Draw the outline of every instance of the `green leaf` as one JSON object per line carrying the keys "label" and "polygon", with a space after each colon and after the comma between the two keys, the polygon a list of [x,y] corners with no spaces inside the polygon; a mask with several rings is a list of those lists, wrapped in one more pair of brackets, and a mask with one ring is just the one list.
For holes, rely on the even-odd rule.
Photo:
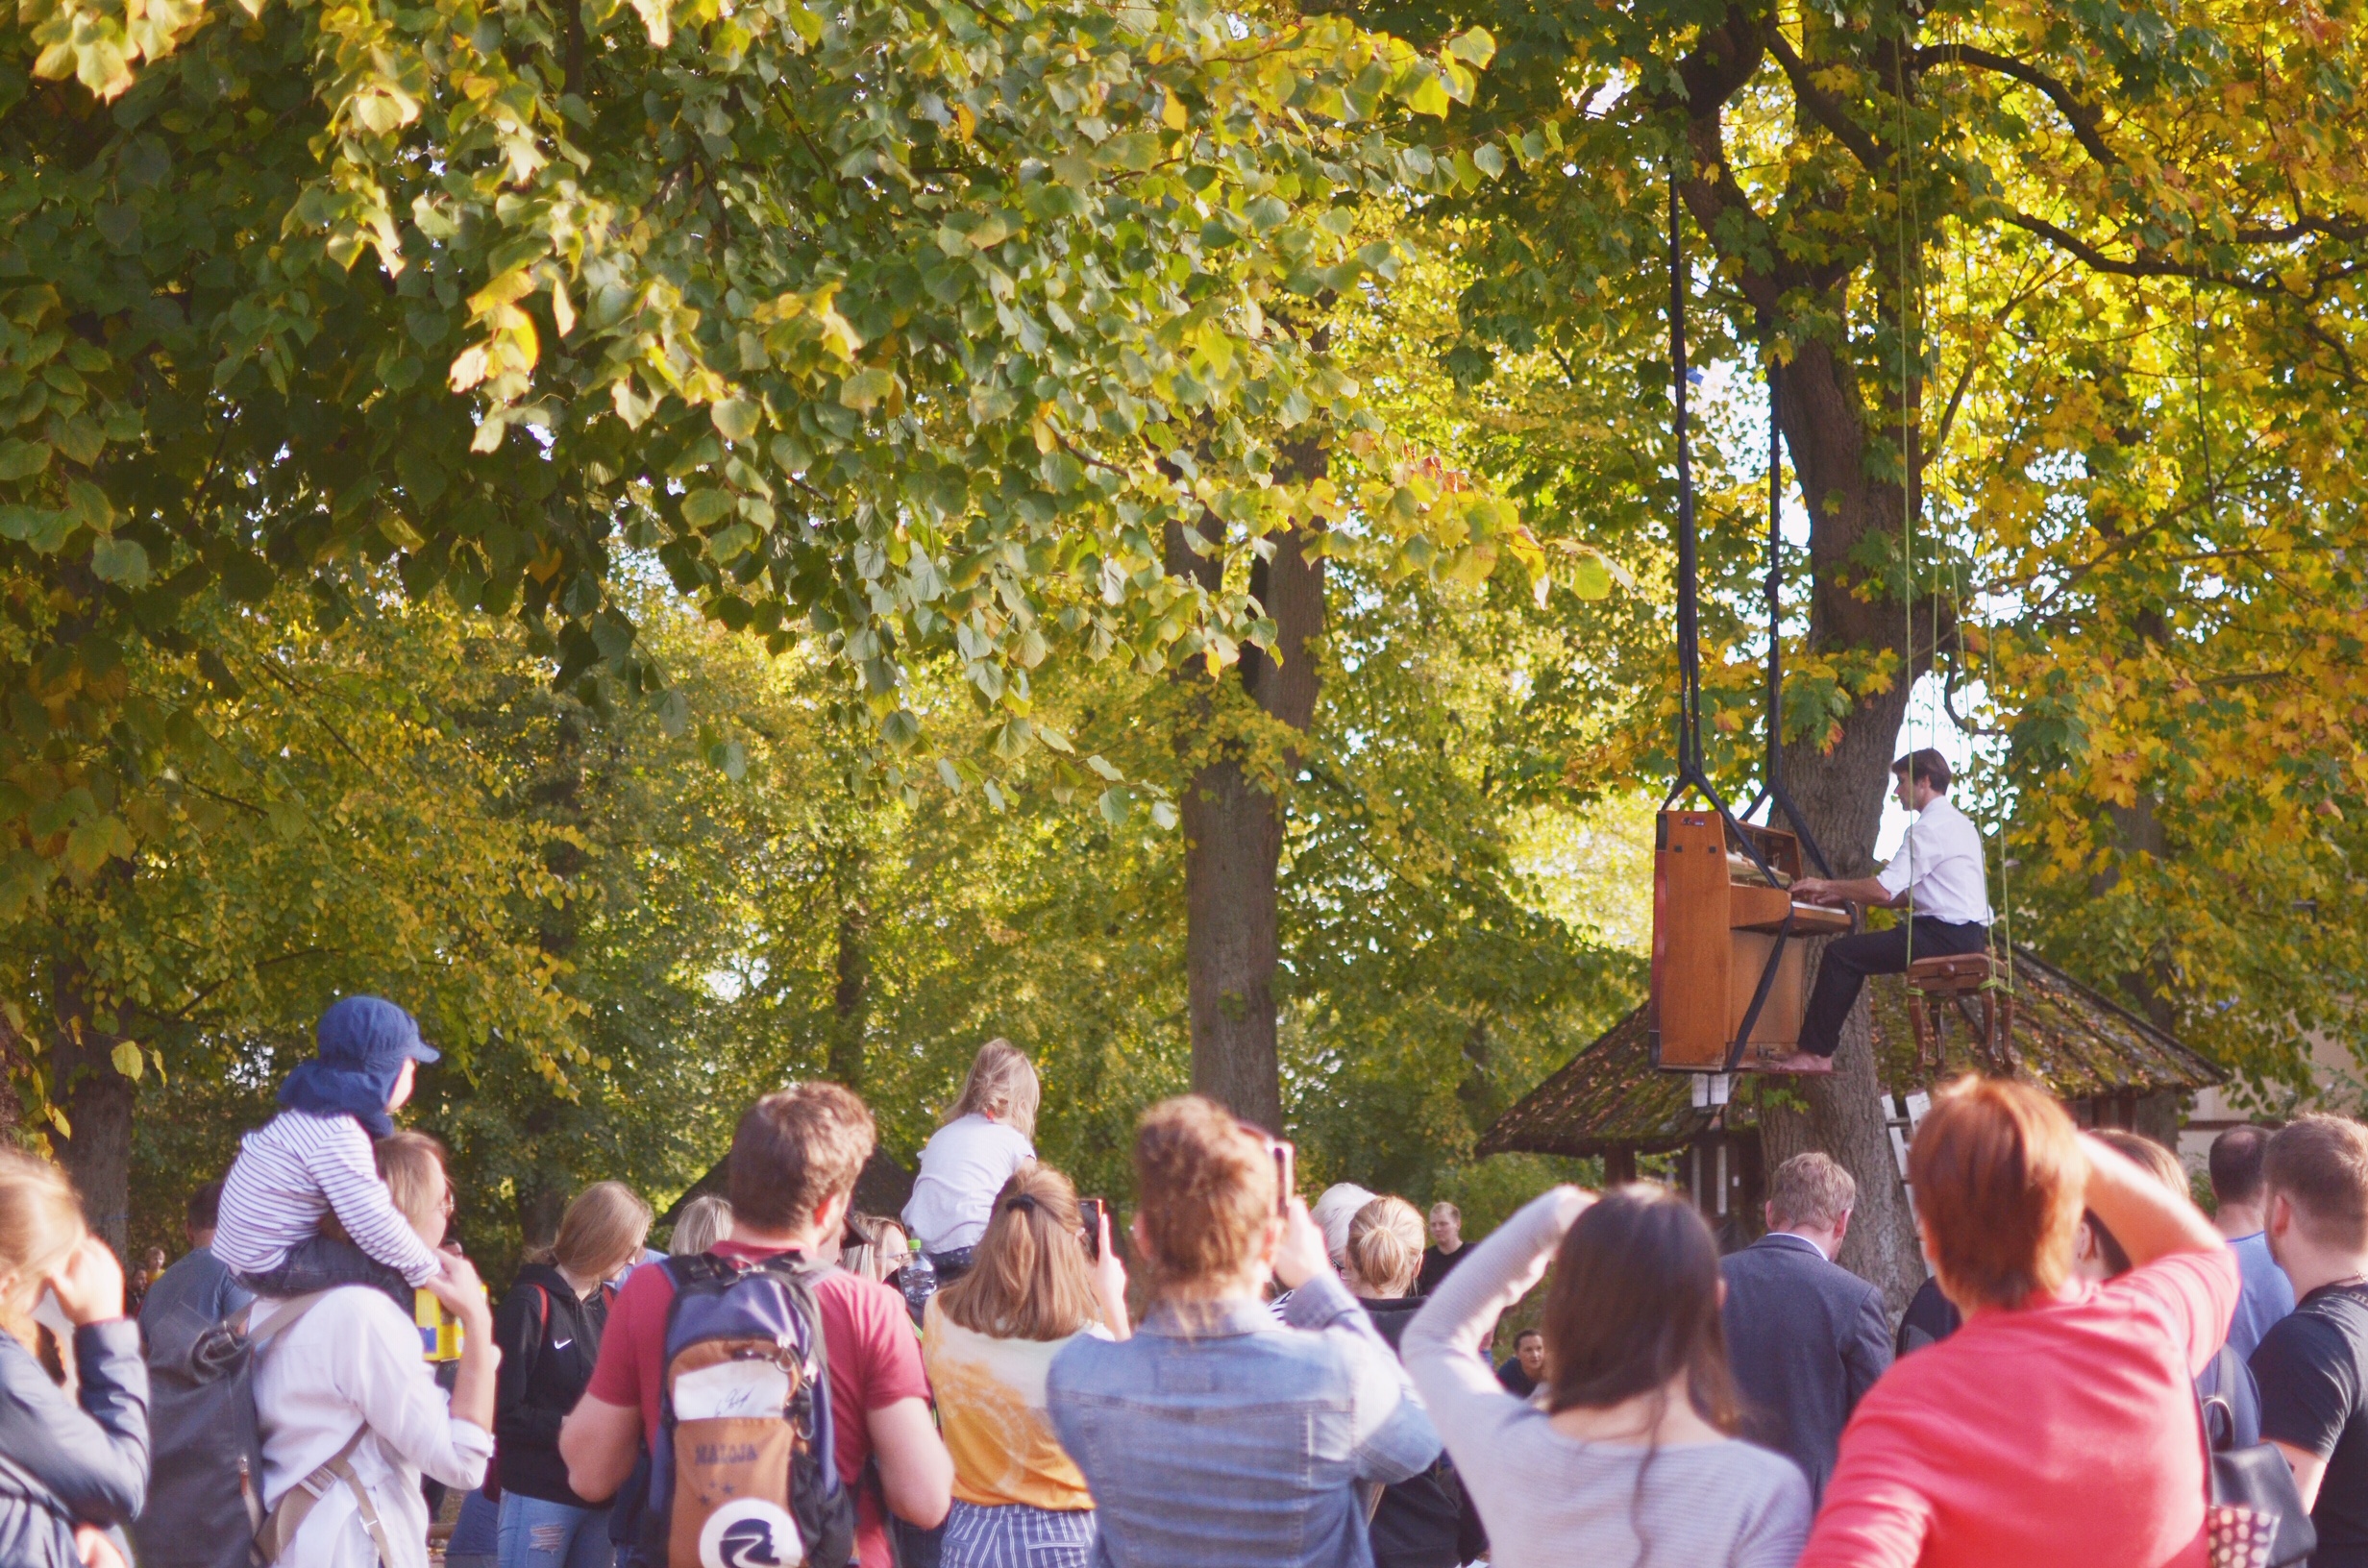
{"label": "green leaf", "polygon": [[891,372],[875,366],[859,371],[848,378],[841,389],[838,402],[844,406],[866,413],[893,394],[897,380]]}
{"label": "green leaf", "polygon": [[1436,70],[1427,67],[1420,70],[1413,86],[1405,95],[1406,104],[1415,112],[1443,118],[1449,111],[1451,100],[1443,78]]}
{"label": "green leaf", "polygon": [[12,438],[0,442],[0,480],[16,480],[38,475],[47,465],[53,449],[46,444]]}
{"label": "green leaf", "polygon": [[47,424],[47,432],[58,448],[75,462],[86,466],[95,461],[105,445],[105,433],[97,422],[86,414],[78,413],[62,418],[53,414]]}
{"label": "green leaf", "polygon": [[150,578],[150,563],[144,549],[135,541],[111,537],[98,540],[93,546],[91,562],[93,572],[104,580],[128,588],[142,587]]}
{"label": "green leaf", "polygon": [[1133,791],[1124,785],[1114,785],[1099,796],[1097,802],[1097,811],[1112,828],[1123,826],[1131,813],[1135,798]]}
{"label": "green leaf", "polygon": [[1449,39],[1444,46],[1444,52],[1451,57],[1465,61],[1477,68],[1487,68],[1496,51],[1496,44],[1492,35],[1483,27],[1475,26]]}
{"label": "green leaf", "polygon": [[65,859],[69,869],[77,877],[86,879],[111,858],[130,859],[136,849],[128,828],[119,819],[109,814],[86,821],[74,827],[67,836]]}
{"label": "green leaf", "polygon": [[75,479],[67,485],[67,504],[81,523],[95,532],[105,532],[112,527],[115,514],[108,494],[97,485],[86,479]]}
{"label": "green leaf", "polygon": [[706,488],[694,491],[684,497],[681,505],[682,515],[686,524],[695,528],[705,528],[733,510],[733,501],[728,493],[720,489]]}
{"label": "green leaf", "polygon": [[1594,552],[1581,553],[1576,559],[1572,578],[1572,591],[1583,600],[1599,600],[1609,597],[1613,586],[1612,573],[1603,557]]}
{"label": "green leaf", "polygon": [[1089,756],[1085,759],[1087,767],[1106,781],[1117,783],[1123,778],[1122,772],[1098,753]]}
{"label": "green leaf", "polygon": [[146,1061],[138,1046],[130,1041],[118,1041],[110,1054],[112,1065],[122,1076],[136,1081],[141,1078],[145,1069]]}
{"label": "green leaf", "polygon": [[735,398],[720,401],[711,405],[710,414],[715,428],[728,439],[737,442],[750,439],[760,427],[761,406],[752,400]]}

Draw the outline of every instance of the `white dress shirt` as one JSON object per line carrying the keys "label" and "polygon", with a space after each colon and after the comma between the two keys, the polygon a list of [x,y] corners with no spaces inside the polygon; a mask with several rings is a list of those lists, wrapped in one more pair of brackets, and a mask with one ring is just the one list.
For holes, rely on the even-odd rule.
{"label": "white dress shirt", "polygon": [[[294,1484],[329,1461],[364,1423],[370,1432],[351,1457],[354,1470],[370,1494],[397,1558],[388,1568],[428,1568],[428,1516],[420,1484],[422,1473],[451,1487],[472,1489],[481,1484],[494,1443],[486,1430],[451,1414],[448,1395],[436,1385],[415,1324],[376,1287],[347,1286],[334,1289],[264,1346],[254,1384],[264,1462],[264,1502],[270,1507]],[[377,1554],[350,1488],[341,1482],[329,1488],[305,1521],[278,1568],[377,1568]],[[253,1321],[262,1322],[281,1303],[259,1299]]]}
{"label": "white dress shirt", "polygon": [[1880,885],[1894,898],[1905,890],[1911,894],[1913,915],[1953,924],[1988,923],[1992,915],[1986,902],[1984,850],[1979,829],[1944,796],[1936,796],[1917,815],[1897,853],[1879,874]]}

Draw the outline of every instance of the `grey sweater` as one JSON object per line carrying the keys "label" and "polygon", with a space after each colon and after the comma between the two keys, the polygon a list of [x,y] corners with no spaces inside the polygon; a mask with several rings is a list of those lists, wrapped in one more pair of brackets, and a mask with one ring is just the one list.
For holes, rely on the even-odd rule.
{"label": "grey sweater", "polygon": [[1805,1544],[1812,1513],[1808,1483],[1790,1460],[1736,1439],[1665,1447],[1580,1440],[1556,1433],[1543,1409],[1508,1394],[1480,1352],[1481,1334],[1541,1278],[1553,1251],[1583,1207],[1578,1190],[1562,1187],[1535,1200],[1485,1240],[1444,1283],[1403,1335],[1403,1360],[1488,1531],[1492,1568],[1563,1568],[1572,1562],[1632,1568],[1791,1568]]}

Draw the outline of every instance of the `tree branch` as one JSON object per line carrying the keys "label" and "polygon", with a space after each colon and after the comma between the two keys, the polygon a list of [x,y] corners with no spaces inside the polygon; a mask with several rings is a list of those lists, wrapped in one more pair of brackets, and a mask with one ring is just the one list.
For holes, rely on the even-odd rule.
{"label": "tree branch", "polygon": [[2067,86],[2024,61],[1963,44],[1936,45],[1917,51],[1914,58],[1919,68],[1931,63],[1943,62],[1975,66],[2004,75],[2034,88],[2048,98],[2064,117],[2083,148],[2100,164],[2113,166],[2124,161],[2103,138],[2100,130],[2101,110],[2079,98]]}
{"label": "tree branch", "polygon": [[1819,124],[1842,142],[1871,173],[1886,170],[1890,155],[1862,128],[1852,119],[1843,105],[1816,86],[1806,64],[1785,39],[1772,15],[1764,31],[1766,46],[1782,66],[1800,103]]}
{"label": "tree branch", "polygon": [[2176,277],[2217,284],[2263,298],[2290,297],[2290,292],[2281,285],[2241,276],[2218,273],[2207,267],[2183,264],[2157,256],[2141,254],[2128,259],[2115,257],[2045,219],[2011,210],[2004,215],[2006,222],[2057,245],[2098,272],[2134,278]]}

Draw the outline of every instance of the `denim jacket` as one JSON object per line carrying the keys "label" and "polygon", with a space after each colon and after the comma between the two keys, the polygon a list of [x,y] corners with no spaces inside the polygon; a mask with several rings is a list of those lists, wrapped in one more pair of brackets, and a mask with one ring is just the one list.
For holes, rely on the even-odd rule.
{"label": "denim jacket", "polygon": [[1048,1384],[1048,1410],[1060,1440],[1084,1475],[1098,1508],[1097,1568],[1371,1568],[1365,1509],[1353,1482],[1394,1482],[1424,1470],[1441,1452],[1440,1439],[1389,1348],[1341,1283],[1326,1273],[1298,1287],[1287,1305],[1284,1328],[1257,1302],[1227,1303],[1189,1326],[1156,1308],[1128,1341],[1077,1337],[1052,1361]]}

